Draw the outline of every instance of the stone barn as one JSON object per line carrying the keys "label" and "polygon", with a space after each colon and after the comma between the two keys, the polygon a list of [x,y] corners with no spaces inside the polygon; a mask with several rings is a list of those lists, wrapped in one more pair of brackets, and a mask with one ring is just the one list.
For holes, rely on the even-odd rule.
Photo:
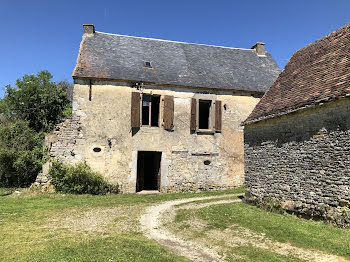
{"label": "stone barn", "polygon": [[244,123],[245,159],[245,181],[247,189],[246,194],[247,199],[254,202],[275,201],[280,204],[286,209],[301,214],[321,218],[335,222],[341,226],[349,223],[350,212],[349,208],[350,204],[350,24],[343,27],[297,51],[290,59],[285,68],[271,87],[260,101]]}
{"label": "stone barn", "polygon": [[[73,117],[57,126],[56,131],[45,139],[52,158],[58,158],[65,163],[73,164],[83,160],[110,181],[119,183],[122,192],[137,192],[145,190],[154,190],[162,192],[227,188],[243,185],[244,159],[243,128],[239,125],[251,112],[264,93],[281,71],[269,53],[265,52],[263,43],[257,43],[250,49],[223,47],[161,40],[97,32],[93,25],[83,25],[84,31],[74,72]],[[47,180],[44,173],[37,181]]]}

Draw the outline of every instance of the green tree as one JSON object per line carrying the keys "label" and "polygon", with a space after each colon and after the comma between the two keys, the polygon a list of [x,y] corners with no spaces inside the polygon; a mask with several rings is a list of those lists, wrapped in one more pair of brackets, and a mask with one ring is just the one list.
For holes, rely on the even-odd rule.
{"label": "green tree", "polygon": [[38,132],[44,131],[45,132],[51,131],[58,122],[64,117],[70,115],[72,85],[65,81],[56,83],[52,81],[52,75],[47,71],[41,71],[36,75],[24,75],[21,79],[17,79],[16,84],[16,88],[11,87],[10,85],[6,86],[5,98],[0,101],[0,111],[2,114],[2,118],[13,120],[21,119],[28,121],[29,127]]}
{"label": "green tree", "polygon": [[7,187],[21,187],[28,186],[35,181],[36,176],[41,171],[43,152],[43,138],[44,136],[42,132],[36,132],[29,127],[29,122],[21,120],[19,120],[12,122],[3,119],[0,123],[0,186]]}

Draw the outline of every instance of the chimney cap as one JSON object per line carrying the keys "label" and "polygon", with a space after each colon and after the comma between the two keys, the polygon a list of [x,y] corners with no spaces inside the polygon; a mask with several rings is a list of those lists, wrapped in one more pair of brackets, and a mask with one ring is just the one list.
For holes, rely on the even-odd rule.
{"label": "chimney cap", "polygon": [[261,46],[265,46],[265,43],[261,42],[257,42],[250,48],[252,49],[256,49],[256,47]]}
{"label": "chimney cap", "polygon": [[83,34],[93,34],[95,33],[95,29],[94,24],[83,24]]}

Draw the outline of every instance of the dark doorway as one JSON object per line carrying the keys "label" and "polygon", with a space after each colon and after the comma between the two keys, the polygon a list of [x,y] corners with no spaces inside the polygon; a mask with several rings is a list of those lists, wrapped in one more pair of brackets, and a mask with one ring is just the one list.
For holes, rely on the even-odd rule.
{"label": "dark doorway", "polygon": [[137,178],[136,191],[138,192],[144,190],[159,190],[160,186],[160,168],[161,156],[161,152],[145,151],[138,151],[137,174]]}

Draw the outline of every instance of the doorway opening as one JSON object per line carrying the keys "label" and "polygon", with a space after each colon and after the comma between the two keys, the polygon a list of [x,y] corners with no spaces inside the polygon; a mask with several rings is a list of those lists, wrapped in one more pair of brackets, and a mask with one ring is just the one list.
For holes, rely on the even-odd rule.
{"label": "doorway opening", "polygon": [[147,151],[138,151],[137,170],[137,174],[136,193],[145,190],[158,190],[159,192],[160,186],[160,178],[161,174],[160,170],[161,156],[161,152]]}

